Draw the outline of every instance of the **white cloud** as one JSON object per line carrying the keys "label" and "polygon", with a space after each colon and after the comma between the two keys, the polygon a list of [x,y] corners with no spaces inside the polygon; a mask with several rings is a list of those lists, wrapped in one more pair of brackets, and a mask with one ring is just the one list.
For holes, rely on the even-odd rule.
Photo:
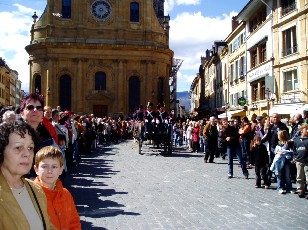
{"label": "white cloud", "polygon": [[18,78],[22,81],[22,89],[28,91],[29,82],[29,78],[28,55],[24,47],[30,43],[30,32],[31,26],[33,22],[32,16],[34,12],[34,9],[25,7],[19,4],[13,4],[18,10],[11,12],[0,12],[0,21],[6,23],[2,23],[0,33],[0,55],[4,58],[11,69],[17,70],[19,74]]}
{"label": "white cloud", "polygon": [[197,5],[201,4],[201,0],[166,0],[165,3],[164,7],[165,9],[165,13],[167,14],[171,12],[176,5],[180,6],[181,5]]}
{"label": "white cloud", "polygon": [[[178,73],[178,91],[181,91],[181,87],[185,87],[187,91],[187,82],[191,83],[199,69],[201,62],[200,60],[201,56],[205,56],[205,51],[212,48],[212,46],[216,40],[224,40],[228,36],[231,31],[231,22],[232,16],[236,15],[236,13],[232,12],[228,15],[223,15],[220,17],[212,18],[203,16],[201,12],[191,13],[185,12],[177,15],[174,19],[170,21],[170,47],[174,52],[174,56],[184,60],[182,65]],[[191,74],[187,74],[190,70]],[[185,83],[185,86],[181,85]]]}
{"label": "white cloud", "polygon": [[197,5],[201,4],[201,0],[177,0],[176,3],[178,5]]}
{"label": "white cloud", "polygon": [[[192,75],[183,73],[182,71],[179,71],[177,75],[177,91],[180,92],[185,91],[189,91],[190,89],[190,86],[192,82],[196,76],[196,74]],[[189,87],[187,87],[188,85]]]}

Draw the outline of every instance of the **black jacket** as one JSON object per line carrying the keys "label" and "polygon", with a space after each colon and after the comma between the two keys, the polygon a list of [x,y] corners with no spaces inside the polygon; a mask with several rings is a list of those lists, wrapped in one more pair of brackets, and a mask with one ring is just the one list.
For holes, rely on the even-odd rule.
{"label": "black jacket", "polygon": [[298,137],[294,139],[294,148],[293,146],[294,154],[294,158],[295,158],[297,162],[308,164],[308,137]]}
{"label": "black jacket", "polygon": [[269,164],[269,158],[267,149],[265,145],[261,143],[260,145],[256,145],[256,146],[252,148],[251,152],[254,156],[254,162],[250,162],[253,164],[254,164],[259,167],[264,167]]}
{"label": "black jacket", "polygon": [[238,143],[239,145],[239,138],[240,136],[236,128],[232,126],[228,125],[229,126],[225,129],[224,134],[225,139],[226,137],[230,137],[232,139],[229,141],[223,140],[223,143],[227,144],[225,145],[231,147],[235,147]]}
{"label": "black jacket", "polygon": [[277,135],[279,130],[285,130],[289,132],[289,131],[286,125],[280,121],[278,124],[278,125],[271,124],[269,127],[267,134],[264,136],[261,142],[264,143],[267,141],[269,142],[269,148],[272,154],[274,151],[278,143],[278,135]]}

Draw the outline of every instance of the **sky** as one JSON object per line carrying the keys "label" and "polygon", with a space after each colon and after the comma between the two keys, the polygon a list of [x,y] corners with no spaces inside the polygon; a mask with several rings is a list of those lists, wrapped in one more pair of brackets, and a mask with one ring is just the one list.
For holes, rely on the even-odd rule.
{"label": "sky", "polygon": [[[170,49],[174,51],[174,58],[182,59],[183,61],[177,75],[177,92],[189,91],[192,82],[198,72],[201,61],[201,56],[205,56],[205,51],[211,48],[215,40],[223,40],[231,33],[231,20],[232,16],[236,16],[245,6],[250,0],[165,0],[165,15],[170,15],[170,28],[169,41]],[[19,74],[19,78],[22,82],[22,89],[29,92],[29,76],[28,55],[24,48],[30,43],[30,31],[33,21],[32,16],[35,10],[39,17],[45,9],[47,0],[0,0],[0,19],[1,23],[0,38],[0,56],[4,59],[11,69],[16,70]]]}

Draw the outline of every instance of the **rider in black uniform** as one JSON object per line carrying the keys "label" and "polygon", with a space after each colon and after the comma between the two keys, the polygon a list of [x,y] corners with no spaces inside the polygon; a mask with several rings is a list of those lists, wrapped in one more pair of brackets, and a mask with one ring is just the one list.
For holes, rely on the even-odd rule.
{"label": "rider in black uniform", "polygon": [[154,133],[156,125],[156,120],[158,117],[158,116],[157,112],[153,110],[153,103],[149,101],[148,101],[147,105],[147,109],[144,114],[145,130],[145,137]]}

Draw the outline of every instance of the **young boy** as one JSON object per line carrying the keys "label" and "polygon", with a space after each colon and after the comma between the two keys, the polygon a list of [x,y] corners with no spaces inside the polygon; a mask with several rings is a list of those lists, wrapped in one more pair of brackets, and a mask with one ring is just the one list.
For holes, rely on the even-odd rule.
{"label": "young boy", "polygon": [[255,165],[256,181],[256,188],[260,188],[261,186],[261,175],[259,174],[262,174],[262,178],[264,179],[265,188],[267,189],[269,188],[269,184],[267,176],[266,176],[268,164],[269,164],[269,158],[267,149],[265,145],[261,143],[261,137],[257,135],[253,138],[254,147],[252,148],[251,153],[253,156],[253,158],[252,158],[254,162],[251,162]]}
{"label": "young boy", "polygon": [[64,158],[60,150],[52,146],[46,146],[38,151],[35,157],[35,163],[34,168],[37,175],[35,182],[42,187],[46,195],[47,201],[48,210],[48,214],[53,225],[58,229],[81,229],[80,218],[76,209],[75,204],[73,198],[71,194],[68,190],[63,187],[62,183],[59,178],[63,171]]}
{"label": "young boy", "polygon": [[296,192],[300,198],[304,198],[308,199],[308,196],[305,197],[305,182],[307,186],[308,184],[308,124],[304,124],[300,126],[301,137],[294,138],[294,161],[296,162],[297,174],[297,190]]}

